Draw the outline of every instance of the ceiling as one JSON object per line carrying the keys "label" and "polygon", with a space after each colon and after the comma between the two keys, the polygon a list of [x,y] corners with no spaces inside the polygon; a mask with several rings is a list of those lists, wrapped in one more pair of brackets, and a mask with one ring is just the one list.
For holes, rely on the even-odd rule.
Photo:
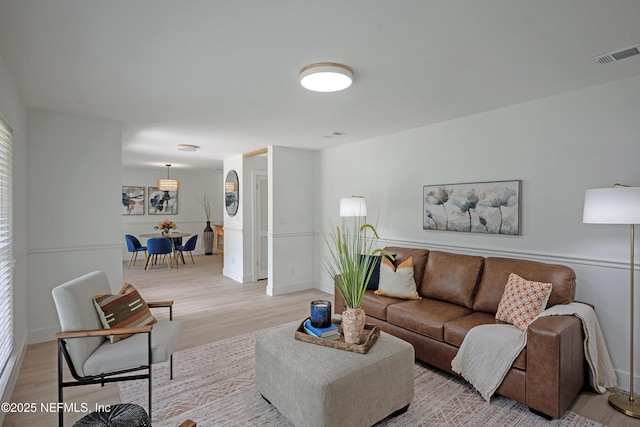
{"label": "ceiling", "polygon": [[[200,168],[219,167],[221,159],[273,145],[320,149],[402,131],[640,74],[640,55],[602,66],[591,58],[640,43],[640,0],[455,0],[323,0],[230,0],[0,0],[0,52],[26,105],[116,120],[123,123],[123,166],[149,165]],[[340,93],[313,93],[299,86],[298,71],[308,64],[326,61],[342,63],[354,69],[354,85]],[[202,148],[194,154],[175,150],[179,143],[195,144]]]}

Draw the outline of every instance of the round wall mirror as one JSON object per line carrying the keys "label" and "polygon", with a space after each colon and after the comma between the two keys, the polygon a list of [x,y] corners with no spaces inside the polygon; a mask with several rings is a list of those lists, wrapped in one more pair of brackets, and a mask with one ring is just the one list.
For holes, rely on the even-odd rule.
{"label": "round wall mirror", "polygon": [[230,170],[226,176],[225,185],[225,200],[226,210],[228,215],[232,217],[236,215],[238,209],[239,201],[239,185],[238,176],[235,170]]}

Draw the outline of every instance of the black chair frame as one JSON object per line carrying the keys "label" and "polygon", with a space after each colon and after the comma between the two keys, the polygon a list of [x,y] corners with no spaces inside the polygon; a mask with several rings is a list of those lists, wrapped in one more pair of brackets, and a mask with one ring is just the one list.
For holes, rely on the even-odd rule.
{"label": "black chair frame", "polygon": [[[148,380],[148,411],[149,419],[152,419],[152,342],[151,337],[152,325],[137,327],[61,332],[56,335],[58,344],[57,361],[58,383],[58,421],[59,427],[63,427],[64,421],[63,391],[64,387],[73,387],[94,384],[99,384],[103,386],[108,383],[146,379]],[[66,339],[77,339],[89,337],[115,335],[132,333],[146,333],[148,337],[147,342],[147,364],[136,367],[94,375],[82,376],[77,373],[66,345]],[[159,302],[157,303],[148,303],[149,307],[169,307],[170,320],[173,320],[172,302]],[[66,362],[71,374],[75,381],[63,381],[63,356]],[[173,355],[170,354],[170,379],[173,379]],[[146,373],[131,375],[122,375],[147,369]]]}

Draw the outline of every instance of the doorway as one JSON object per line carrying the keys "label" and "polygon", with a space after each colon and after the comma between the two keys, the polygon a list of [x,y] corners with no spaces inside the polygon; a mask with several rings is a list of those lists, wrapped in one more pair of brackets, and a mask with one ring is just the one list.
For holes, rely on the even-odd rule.
{"label": "doorway", "polygon": [[254,238],[255,258],[256,262],[254,266],[254,276],[255,280],[260,280],[267,279],[268,275],[268,188],[268,176],[266,172],[260,171],[256,171],[254,175],[255,187],[255,198],[254,203],[255,209]]}

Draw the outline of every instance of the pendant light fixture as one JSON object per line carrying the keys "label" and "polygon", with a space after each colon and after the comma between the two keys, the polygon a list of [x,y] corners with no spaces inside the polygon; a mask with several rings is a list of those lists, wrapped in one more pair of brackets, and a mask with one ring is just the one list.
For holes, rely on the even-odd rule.
{"label": "pendant light fixture", "polygon": [[309,65],[303,68],[300,72],[300,83],[306,89],[318,92],[333,92],[342,90],[351,86],[353,79],[353,70],[348,66],[341,64],[329,62],[322,62]]}
{"label": "pendant light fixture", "polygon": [[171,164],[166,164],[167,168],[167,178],[165,179],[162,178],[157,180],[157,188],[162,191],[177,191],[179,188],[179,181],[175,179],[170,179],[169,174],[169,169],[171,166]]}

